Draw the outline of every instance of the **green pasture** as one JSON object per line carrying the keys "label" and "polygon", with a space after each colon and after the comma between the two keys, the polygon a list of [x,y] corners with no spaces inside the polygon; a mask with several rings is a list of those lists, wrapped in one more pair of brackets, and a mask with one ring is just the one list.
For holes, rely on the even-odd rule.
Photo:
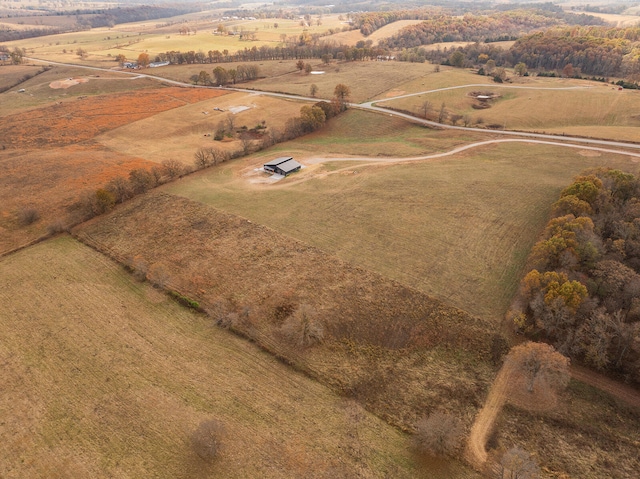
{"label": "green pasture", "polygon": [[[572,177],[591,166],[606,165],[635,170],[638,165],[624,157],[613,155],[586,156],[574,149],[530,144],[508,143],[485,147],[442,159],[401,164],[362,165],[341,162],[315,166],[273,185],[256,185],[240,173],[259,166],[265,156],[208,171],[168,187],[170,191],[248,218],[335,254],[344,259],[416,288],[477,315],[497,320],[502,318],[517,287],[527,255],[547,220],[551,205]],[[330,148],[315,142],[317,158]],[[279,156],[286,150],[280,149],[271,156]],[[295,151],[299,144],[294,142],[291,151]]]}

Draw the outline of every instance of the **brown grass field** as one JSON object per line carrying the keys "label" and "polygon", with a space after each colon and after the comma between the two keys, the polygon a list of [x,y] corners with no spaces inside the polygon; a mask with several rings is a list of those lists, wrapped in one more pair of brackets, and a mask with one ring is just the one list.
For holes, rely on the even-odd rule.
{"label": "brown grass field", "polygon": [[[216,96],[175,109],[169,110],[109,131],[94,138],[100,143],[110,149],[142,158],[158,163],[168,159],[176,159],[192,166],[195,152],[200,148],[214,147],[233,151],[240,148],[239,140],[227,142],[213,141],[213,134],[220,123],[226,123],[229,117],[233,118],[235,130],[245,126],[250,129],[264,121],[268,130],[273,129],[282,132],[288,119],[299,115],[300,109],[305,103],[251,94],[234,92],[220,96]],[[247,109],[233,114],[239,108]],[[209,92],[219,90],[197,90]],[[130,138],[137,138],[134,143]]]}
{"label": "brown grass field", "polygon": [[[202,12],[201,14],[169,19],[169,25],[161,19],[116,25],[112,28],[96,28],[86,31],[72,32],[46,37],[42,37],[6,42],[9,48],[18,47],[27,49],[29,54],[37,58],[45,58],[51,61],[79,63],[109,68],[114,65],[114,58],[119,54],[124,54],[127,58],[136,59],[140,53],[145,52],[152,56],[172,50],[189,51],[227,50],[232,53],[245,48],[259,47],[263,45],[275,46],[283,43],[280,36],[297,37],[305,31],[311,34],[324,34],[331,28],[341,28],[345,25],[337,19],[338,15],[324,15],[321,21],[321,25],[317,25],[317,16],[313,14],[311,24],[302,26],[299,20],[277,18],[271,19],[217,21],[222,17],[222,12],[212,13]],[[224,24],[228,31],[243,31],[255,33],[255,40],[241,40],[239,35],[214,35],[213,33],[220,23]],[[86,58],[81,61],[75,53],[80,46],[87,52]],[[190,34],[184,36],[178,32],[183,25],[190,28]],[[274,23],[278,23],[278,28],[274,28]]]}
{"label": "brown grass field", "polygon": [[[269,158],[292,153],[304,163],[325,153],[329,159],[341,148],[348,153],[374,156],[378,146],[373,137],[383,144],[378,151],[385,155],[418,155],[418,144],[423,152],[449,150],[456,145],[451,133],[426,130],[419,138],[421,128],[394,123],[382,124],[384,117],[369,119],[370,114],[352,111],[339,119],[330,128],[343,131],[350,140],[343,140],[337,135],[303,138],[276,149],[270,157],[266,151],[254,160],[249,158],[225,167],[201,173],[178,184],[168,185],[168,191],[229,211],[270,227],[337,255],[343,259],[414,287],[472,313],[500,322],[514,293],[528,252],[547,219],[551,205],[572,177],[591,166],[608,165],[638,172],[638,164],[624,157],[539,145],[505,144],[485,147],[442,159],[407,164],[362,166],[339,163],[312,166],[275,185],[256,183],[253,170]],[[371,131],[371,138],[352,139],[349,125],[375,124],[381,123]],[[391,138],[398,138],[405,146],[396,148]]]}
{"label": "brown grass field", "polygon": [[398,68],[398,64],[394,62],[379,62],[373,61],[340,63],[336,62],[326,65],[319,61],[310,60],[313,70],[326,72],[317,75],[301,73],[297,71],[288,74],[262,79],[247,83],[248,87],[260,90],[277,91],[305,96],[309,96],[310,84],[316,84],[319,88],[317,96],[321,98],[329,98],[333,97],[335,86],[340,83],[350,86],[352,102],[362,102],[383,94],[389,90],[391,85],[407,82],[427,75],[433,71],[434,66],[430,64],[414,64],[409,68]]}
{"label": "brown grass field", "polygon": [[371,40],[375,46],[380,40],[388,38],[394,35],[407,26],[418,24],[422,22],[421,20],[401,20],[386,25],[378,29],[370,35],[366,37],[358,30],[351,30],[338,33],[325,37],[326,40],[330,41],[334,41],[339,44],[354,45],[359,41],[364,41]]}
{"label": "brown grass field", "polygon": [[[421,462],[411,453],[408,438],[387,424],[411,432],[418,417],[440,409],[459,415],[468,431],[498,366],[490,360],[491,342],[517,287],[527,254],[547,220],[551,204],[576,174],[591,166],[611,166],[638,174],[638,163],[623,156],[529,144],[503,143],[435,160],[375,164],[359,157],[387,158],[423,155],[490,138],[492,134],[431,130],[383,115],[350,110],[313,134],[178,180],[74,229],[74,235],[148,279],[197,300],[210,316],[189,313],[146,284],[136,282],[112,261],[66,236],[0,258],[0,355],[11,393],[1,397],[0,422],[0,477],[443,477],[477,477],[455,461]],[[118,79],[118,73],[55,67],[0,95],[0,254],[41,236],[86,191],[94,191],[112,178],[174,158],[191,165],[197,147],[235,148],[238,142],[217,144],[207,135],[239,105],[251,108],[235,115],[235,127],[266,121],[269,128],[281,129],[302,103],[246,94],[160,86],[152,79]],[[558,410],[533,415],[513,406],[505,410],[490,447],[526,446],[544,465],[544,477],[632,477],[637,468],[638,412],[574,382]],[[489,110],[473,110],[463,89],[383,103],[415,112],[425,98],[454,112],[482,115],[484,124],[506,122],[508,128],[637,140],[637,94],[597,83],[587,91],[505,90]],[[469,83],[496,84],[469,71],[444,67],[436,73],[432,65],[365,62],[311,64],[325,75],[300,75],[292,62],[261,63],[263,79],[239,86],[308,95],[311,82],[321,87],[317,96],[329,99],[337,82],[349,85],[355,102]],[[171,30],[145,21],[110,31],[77,32],[55,39],[24,40],[34,56],[77,62],[76,47],[90,49],[88,64],[114,66],[113,55],[123,51],[133,59],[144,48],[200,48],[215,36],[203,29],[176,42]],[[229,445],[214,466],[205,469],[188,447],[188,434],[199,422],[214,415],[229,425]],[[310,348],[295,347],[286,333],[298,311],[308,307],[325,331],[324,343]],[[293,154],[307,168],[276,184],[256,171],[266,159]],[[274,28],[261,21],[258,42],[238,42],[249,47],[301,31],[297,21]],[[182,81],[213,64],[145,71]],[[585,85],[582,81],[526,78],[516,84],[547,87]],[[36,207],[42,218],[29,227],[19,226],[16,214],[24,207]],[[268,354],[212,325],[215,320],[258,343]],[[0,66],[0,84],[20,77],[22,70]],[[68,88],[51,88],[52,82],[63,82]],[[274,354],[294,366],[283,367]]]}
{"label": "brown grass field", "polygon": [[[412,454],[408,438],[351,401],[286,366],[248,342],[212,325],[210,319],[182,308],[146,283],[136,282],[122,267],[64,235],[0,260],[2,287],[0,291],[0,359],[3,371],[3,393],[0,397],[0,475],[7,479],[31,477],[65,478],[140,477],[177,478],[222,477],[234,478],[363,477],[477,477],[459,466],[434,463],[428,474]],[[201,421],[213,418],[223,421],[226,431],[221,453],[213,465],[207,465],[190,449],[189,436]]]}
{"label": "brown grass field", "polygon": [[[79,200],[86,191],[95,191],[116,176],[128,176],[129,171],[138,168],[150,168],[154,163],[126,152],[119,152],[105,147],[93,141],[96,135],[129,123],[156,115],[161,112],[221,96],[223,92],[212,90],[155,87],[126,93],[69,98],[37,109],[25,108],[23,112],[0,116],[0,127],[3,148],[0,152],[0,166],[4,173],[0,178],[0,252],[10,250],[44,234],[48,226],[58,221],[69,223],[67,208]],[[34,208],[39,212],[40,220],[26,228],[19,225],[17,215],[24,208]],[[1,95],[8,97],[28,94],[9,91]]]}
{"label": "brown grass field", "polygon": [[581,382],[572,381],[560,398],[559,407],[551,410],[530,412],[510,405],[502,410],[494,440],[508,448],[512,444],[519,444],[528,451],[536,451],[537,458],[543,466],[544,477],[559,477],[594,479],[614,477],[619,478],[635,478],[640,467],[640,460],[637,453],[640,442],[640,415],[638,410],[599,391]]}
{"label": "brown grass field", "polygon": [[[130,77],[117,72],[93,72],[83,68],[57,66],[51,69],[15,86],[10,90],[2,94],[2,109],[0,109],[0,117],[48,106],[61,102],[75,100],[79,97],[113,93],[124,93],[147,89],[158,88],[158,82],[154,80]],[[70,79],[83,79],[84,82],[65,88],[52,88],[52,84]],[[2,66],[0,70],[0,78],[4,78],[4,73],[7,72],[9,77],[13,76],[14,66]],[[30,68],[32,72],[39,71],[43,64],[22,65],[17,68]],[[25,89],[25,93],[18,93],[18,89]]]}
{"label": "brown grass field", "polygon": [[[5,65],[0,67],[0,89],[4,89],[15,85],[21,83],[21,79],[25,77],[37,74],[41,71],[41,67],[30,65]],[[4,112],[4,105],[3,110]]]}

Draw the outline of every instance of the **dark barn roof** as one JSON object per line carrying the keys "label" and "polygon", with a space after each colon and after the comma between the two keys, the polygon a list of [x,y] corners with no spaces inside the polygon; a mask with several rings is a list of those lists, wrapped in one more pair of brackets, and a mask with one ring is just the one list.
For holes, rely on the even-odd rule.
{"label": "dark barn roof", "polygon": [[277,169],[281,171],[285,175],[294,171],[296,171],[300,169],[302,165],[296,161],[292,159],[289,159],[289,160],[277,165]]}
{"label": "dark barn roof", "polygon": [[282,164],[293,159],[292,157],[282,157],[274,159],[268,162],[263,165],[265,167],[274,167]]}

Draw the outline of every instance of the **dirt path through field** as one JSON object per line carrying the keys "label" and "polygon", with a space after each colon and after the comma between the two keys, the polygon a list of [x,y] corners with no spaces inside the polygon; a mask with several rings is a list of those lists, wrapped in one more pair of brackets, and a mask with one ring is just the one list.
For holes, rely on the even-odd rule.
{"label": "dirt path through field", "polygon": [[[507,394],[509,385],[513,378],[514,367],[510,362],[506,362],[501,369],[496,377],[483,407],[478,414],[471,428],[464,455],[467,462],[477,469],[481,468],[487,460],[486,444],[496,419],[508,399]],[[581,381],[607,393],[635,407],[640,408],[640,391],[583,367],[572,365],[570,371],[572,378]]]}
{"label": "dirt path through field", "polygon": [[483,407],[478,414],[472,426],[467,443],[465,454],[465,459],[473,466],[480,469],[486,461],[488,456],[485,447],[489,435],[492,429],[496,419],[507,399],[507,389],[513,373],[513,366],[510,362],[506,362],[501,369],[492,385],[488,396]]}
{"label": "dirt path through field", "polygon": [[640,391],[622,383],[609,378],[596,372],[580,366],[572,365],[570,371],[572,378],[576,379],[605,392],[637,408],[640,408]]}
{"label": "dirt path through field", "polygon": [[640,153],[614,149],[560,142],[530,139],[494,139],[472,143],[458,147],[446,152],[439,153],[415,157],[401,158],[356,157],[343,157],[329,158],[317,157],[306,160],[310,164],[338,161],[365,161],[373,163],[377,163],[384,162],[388,163],[399,162],[416,161],[440,158],[453,155],[462,152],[466,150],[493,144],[512,142],[530,143],[557,146],[597,152],[609,153],[625,155],[640,158]]}

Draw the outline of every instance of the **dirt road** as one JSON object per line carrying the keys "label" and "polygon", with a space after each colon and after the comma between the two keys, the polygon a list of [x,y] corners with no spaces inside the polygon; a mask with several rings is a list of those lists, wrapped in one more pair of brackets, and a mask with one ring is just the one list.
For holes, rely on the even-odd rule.
{"label": "dirt road", "polygon": [[507,398],[507,390],[513,371],[514,366],[509,362],[504,364],[491,387],[488,397],[483,407],[478,414],[471,429],[464,455],[466,460],[475,468],[479,469],[483,466],[487,459],[486,442],[498,415],[505,403]]}
{"label": "dirt road", "polygon": [[[511,363],[506,362],[496,377],[483,407],[478,414],[471,429],[464,455],[467,462],[477,469],[481,469],[487,460],[486,444],[496,419],[507,400],[507,392],[514,373],[514,367]],[[572,378],[581,381],[607,393],[633,406],[640,408],[640,394],[638,390],[583,367],[572,365],[570,371]]]}

